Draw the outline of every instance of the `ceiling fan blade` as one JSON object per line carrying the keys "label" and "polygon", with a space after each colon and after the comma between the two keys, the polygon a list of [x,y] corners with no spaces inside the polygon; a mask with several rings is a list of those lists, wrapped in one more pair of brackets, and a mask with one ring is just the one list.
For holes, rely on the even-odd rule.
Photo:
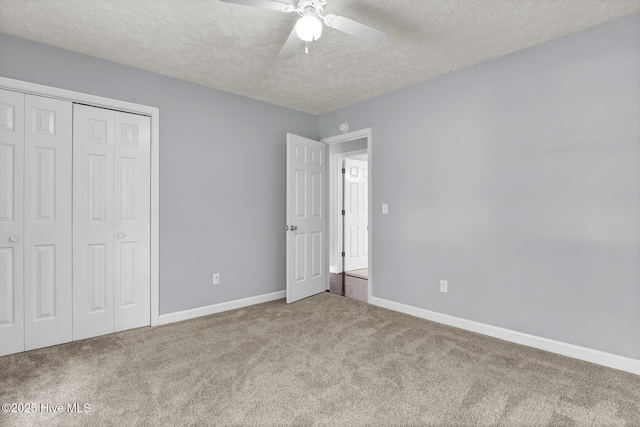
{"label": "ceiling fan blade", "polygon": [[222,2],[238,4],[256,7],[259,8],[275,10],[285,12],[289,12],[293,11],[293,5],[276,1],[268,0],[219,0]]}
{"label": "ceiling fan blade", "polygon": [[385,37],[386,33],[382,31],[356,21],[334,14],[326,15],[325,24],[330,27],[354,36],[366,41],[377,43]]}
{"label": "ceiling fan blade", "polygon": [[278,58],[284,59],[288,59],[296,54],[299,46],[302,41],[298,36],[296,30],[295,25],[290,34],[280,52]]}

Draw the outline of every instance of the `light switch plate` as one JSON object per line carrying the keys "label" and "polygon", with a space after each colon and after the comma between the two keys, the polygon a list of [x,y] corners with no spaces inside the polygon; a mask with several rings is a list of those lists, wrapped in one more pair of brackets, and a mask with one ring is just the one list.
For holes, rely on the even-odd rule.
{"label": "light switch plate", "polygon": [[382,204],[382,213],[383,215],[387,215],[388,213],[388,204],[384,203],[386,204]]}

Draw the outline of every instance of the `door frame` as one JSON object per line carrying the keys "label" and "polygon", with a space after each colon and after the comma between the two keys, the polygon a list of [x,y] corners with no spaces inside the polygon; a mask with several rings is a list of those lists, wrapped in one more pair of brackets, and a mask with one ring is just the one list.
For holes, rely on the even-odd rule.
{"label": "door frame", "polygon": [[[372,298],[374,280],[373,255],[372,246],[373,248],[373,189],[373,166],[372,162],[373,156],[373,145],[372,128],[366,128],[321,139],[320,141],[329,145],[360,139],[366,138],[367,142],[368,168],[369,172],[368,181],[368,283],[367,302],[370,303]],[[326,247],[325,254],[327,260],[329,260],[330,254],[329,250],[330,246],[329,233],[327,233],[325,247]],[[329,261],[326,265],[327,275],[326,284],[328,290],[330,277],[329,270]],[[326,203],[326,214],[328,219],[330,214],[329,203]],[[326,184],[326,188],[329,188],[329,173],[327,173]],[[335,196],[329,193],[330,198]]]}
{"label": "door frame", "polygon": [[85,104],[90,106],[115,110],[147,116],[151,118],[151,216],[150,220],[151,236],[150,246],[151,250],[151,269],[150,273],[151,283],[150,311],[151,316],[150,321],[151,326],[159,325],[159,139],[159,120],[160,108],[73,91],[4,77],[0,77],[0,89],[22,92],[22,93],[53,98],[72,102]]}

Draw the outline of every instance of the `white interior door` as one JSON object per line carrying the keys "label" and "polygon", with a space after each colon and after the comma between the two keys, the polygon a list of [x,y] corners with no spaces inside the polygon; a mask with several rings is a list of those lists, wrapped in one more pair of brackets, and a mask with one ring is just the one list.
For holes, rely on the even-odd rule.
{"label": "white interior door", "polygon": [[326,197],[325,178],[326,171],[325,158],[326,144],[291,134],[287,134],[286,215],[286,253],[286,298],[288,304],[326,290],[326,279],[325,240],[327,229],[325,210]]}
{"label": "white interior door", "polygon": [[114,331],[113,286],[114,262],[113,258],[114,224],[113,216],[114,196],[114,131],[115,115],[114,111],[75,104],[74,108],[73,131],[73,261],[73,339],[77,340],[110,333]]}
{"label": "white interior door", "polygon": [[115,239],[114,250],[114,330],[118,331],[150,325],[150,118],[145,116],[115,112],[115,161],[114,228]]}
{"label": "white interior door", "polygon": [[0,90],[0,356],[24,351],[24,335],[23,238],[24,225],[23,221],[24,127],[24,94]]}
{"label": "white interior door", "polygon": [[344,209],[345,213],[344,218],[345,223],[344,232],[344,250],[345,254],[344,263],[344,271],[348,271],[367,268],[368,266],[368,162],[351,159],[345,159],[344,164],[344,178],[345,182],[344,191]]}
{"label": "white interior door", "polygon": [[25,95],[24,220],[24,282],[25,350],[29,350],[72,341],[72,102],[30,95]]}

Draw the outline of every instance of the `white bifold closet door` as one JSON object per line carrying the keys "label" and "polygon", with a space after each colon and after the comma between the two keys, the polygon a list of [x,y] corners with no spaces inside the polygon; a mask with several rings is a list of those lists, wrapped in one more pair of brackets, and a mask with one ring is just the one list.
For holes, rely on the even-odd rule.
{"label": "white bifold closet door", "polygon": [[25,149],[24,192],[24,253],[25,351],[72,341],[72,106],[71,102],[29,95],[25,95]]}
{"label": "white bifold closet door", "polygon": [[68,342],[72,339],[72,243],[71,234],[72,120],[72,106],[70,102],[0,90],[0,355],[7,354]]}
{"label": "white bifold closet door", "polygon": [[74,255],[73,290],[74,340],[150,325],[150,117],[79,105],[74,105],[74,143],[73,147],[74,169],[73,193],[74,197],[73,237]]}
{"label": "white bifold closet door", "polygon": [[24,144],[24,94],[0,90],[0,356],[24,351],[24,321],[23,238],[24,227],[23,212]]}

